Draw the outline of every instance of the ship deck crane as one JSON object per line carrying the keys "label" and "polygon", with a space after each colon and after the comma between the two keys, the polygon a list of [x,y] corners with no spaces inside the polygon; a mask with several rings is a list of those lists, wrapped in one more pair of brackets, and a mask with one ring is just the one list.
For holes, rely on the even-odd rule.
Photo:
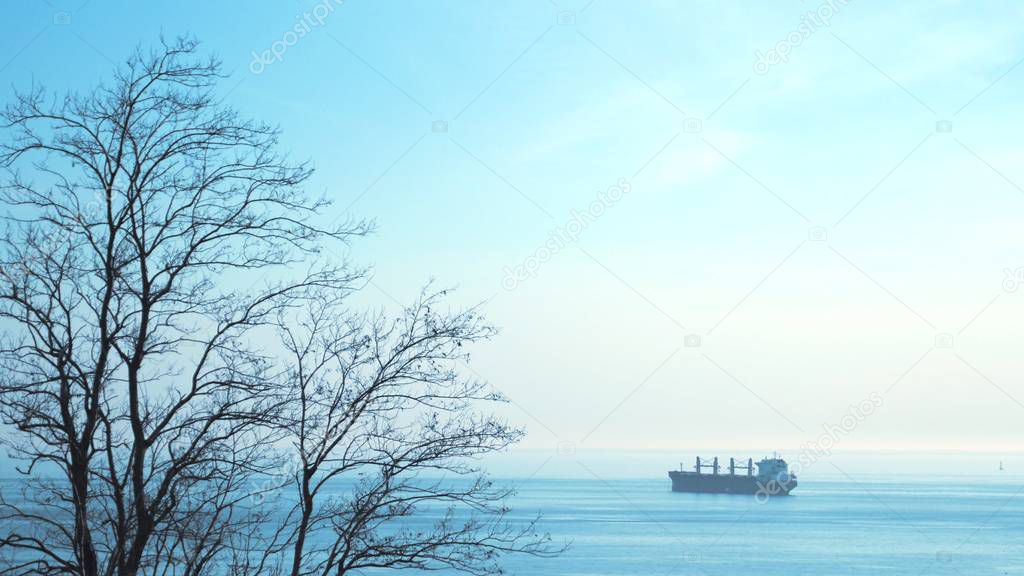
{"label": "ship deck crane", "polygon": [[[711,463],[707,463],[698,456],[695,464],[694,469],[697,474],[704,474],[703,469],[711,469],[713,475],[719,475],[720,467],[718,457],[714,457]],[[748,458],[746,465],[736,463],[735,458],[730,457],[729,466],[729,475],[735,476],[737,469],[746,471],[746,476],[753,476],[754,464],[752,458]],[[680,462],[680,470],[684,470],[684,466]]]}

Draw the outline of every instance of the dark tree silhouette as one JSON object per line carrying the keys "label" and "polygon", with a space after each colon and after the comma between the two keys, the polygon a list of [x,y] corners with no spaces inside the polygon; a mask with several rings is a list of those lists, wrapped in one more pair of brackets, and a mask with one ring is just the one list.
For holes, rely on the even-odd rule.
{"label": "dark tree silhouette", "polygon": [[[284,396],[288,399],[282,420],[293,452],[289,478],[293,488],[282,499],[291,511],[279,534],[289,544],[291,574],[343,574],[362,568],[450,568],[477,574],[500,573],[496,560],[502,552],[518,551],[544,555],[555,552],[535,531],[535,521],[516,526],[505,522],[507,489],[493,486],[471,463],[476,456],[505,449],[521,438],[522,432],[474,411],[474,403],[503,400],[483,383],[461,378],[453,366],[456,360],[467,360],[465,345],[492,335],[475,309],[448,315],[436,312],[444,292],[427,292],[397,320],[345,314],[341,300],[323,293],[299,318],[280,318],[279,333],[293,359]],[[330,490],[333,478],[355,475],[359,480],[354,489],[340,496]],[[426,507],[434,508],[433,523],[413,528],[403,523]],[[464,478],[461,482],[438,480],[439,476]]]}
{"label": "dark tree silhouette", "polygon": [[[504,522],[503,492],[481,478],[462,483],[429,479],[478,474],[465,458],[505,448],[522,434],[480,411],[480,404],[502,400],[483,384],[462,379],[455,370],[465,346],[493,334],[474,311],[438,314],[441,294],[427,294],[394,323],[345,310],[346,297],[365,282],[364,272],[346,265],[325,265],[317,255],[323,247],[368,233],[366,222],[317,225],[328,203],[302,190],[312,170],[279,154],[276,129],[241,117],[215,99],[219,62],[197,60],[195,41],[179,40],[131,57],[110,82],[87,94],[52,97],[39,88],[17,96],[3,113],[6,135],[0,157],[10,176],[0,192],[7,209],[0,251],[0,413],[5,424],[3,440],[22,480],[0,493],[0,574],[343,574],[363,567],[449,567],[469,572],[490,571],[499,552],[554,553],[530,523],[519,527]],[[446,507],[429,530],[407,528],[403,519]]]}

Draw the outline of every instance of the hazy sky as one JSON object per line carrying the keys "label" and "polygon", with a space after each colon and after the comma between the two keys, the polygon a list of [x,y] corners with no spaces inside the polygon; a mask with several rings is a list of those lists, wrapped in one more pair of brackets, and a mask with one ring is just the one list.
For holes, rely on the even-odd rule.
{"label": "hazy sky", "polygon": [[[378,235],[354,245],[352,257],[376,268],[367,303],[389,306],[411,299],[428,278],[459,287],[457,304],[487,300],[486,311],[503,333],[476,351],[473,368],[515,400],[508,417],[530,428],[526,447],[688,449],[711,446],[790,449],[820,438],[828,426],[841,448],[1024,449],[1024,286],[1024,155],[1020,96],[1024,88],[1024,5],[1010,2],[743,2],[635,2],[544,0],[506,2],[124,2],[6,1],[0,29],[0,84],[8,86],[89,89],[137,44],[153,44],[160,34],[194,33],[233,73],[222,89],[241,111],[282,126],[286,149],[319,167],[311,187],[338,199],[328,220],[344,213],[377,219]],[[837,433],[854,404],[874,406]]]}

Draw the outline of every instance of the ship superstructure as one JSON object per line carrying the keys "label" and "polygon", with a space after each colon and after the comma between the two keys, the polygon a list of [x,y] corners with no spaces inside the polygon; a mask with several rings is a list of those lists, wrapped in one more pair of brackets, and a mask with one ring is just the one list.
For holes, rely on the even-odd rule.
{"label": "ship superstructure", "polygon": [[716,455],[710,462],[697,457],[693,471],[685,471],[681,463],[679,470],[668,473],[672,481],[672,490],[678,492],[716,493],[737,494],[754,494],[759,496],[788,495],[797,485],[796,475],[789,472],[786,460],[777,457],[765,458],[756,463],[757,473],[753,473],[755,465],[752,459],[748,458],[745,464],[738,464],[734,458],[730,458],[727,475],[720,468],[719,459]]}

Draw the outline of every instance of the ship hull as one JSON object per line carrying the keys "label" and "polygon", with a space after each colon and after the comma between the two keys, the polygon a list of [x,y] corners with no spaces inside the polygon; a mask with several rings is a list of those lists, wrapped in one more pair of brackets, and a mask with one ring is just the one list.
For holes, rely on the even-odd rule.
{"label": "ship hull", "polygon": [[785,482],[774,480],[767,480],[754,476],[699,474],[692,472],[669,471],[669,476],[672,481],[672,492],[704,493],[739,494],[773,496],[777,495],[781,496],[788,495],[797,485],[796,478],[791,478]]}

